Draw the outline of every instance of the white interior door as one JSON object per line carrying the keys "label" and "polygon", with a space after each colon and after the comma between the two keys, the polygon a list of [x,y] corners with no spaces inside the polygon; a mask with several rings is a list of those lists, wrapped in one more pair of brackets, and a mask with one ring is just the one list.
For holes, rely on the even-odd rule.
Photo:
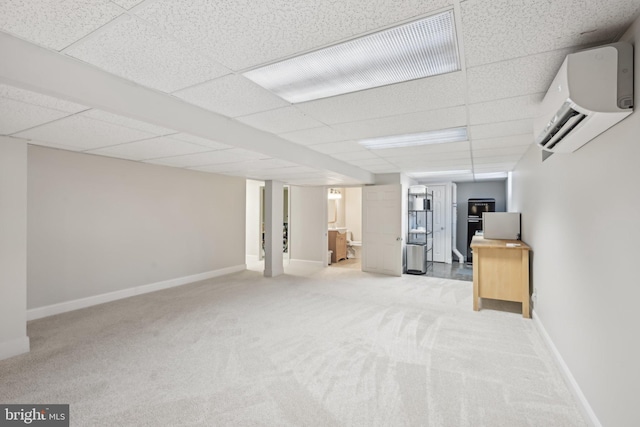
{"label": "white interior door", "polygon": [[446,205],[445,186],[429,186],[428,191],[433,192],[433,261],[438,262],[445,262],[446,222],[446,212],[445,214]]}
{"label": "white interior door", "polygon": [[362,213],[362,270],[364,271],[396,276],[401,276],[402,272],[402,208],[401,185],[380,185],[378,186],[367,186],[363,188],[362,197],[363,208]]}

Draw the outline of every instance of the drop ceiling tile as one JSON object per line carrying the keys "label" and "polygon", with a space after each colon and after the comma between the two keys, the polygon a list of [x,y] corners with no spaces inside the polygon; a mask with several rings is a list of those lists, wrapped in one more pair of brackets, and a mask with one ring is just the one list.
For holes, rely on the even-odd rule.
{"label": "drop ceiling tile", "polygon": [[130,9],[139,4],[143,2],[145,0],[111,0],[115,3],[127,9]]}
{"label": "drop ceiling tile", "polygon": [[469,134],[473,141],[480,139],[497,138],[510,135],[521,135],[527,133],[533,134],[533,119],[521,119],[523,120],[518,120],[495,123],[490,123],[479,125],[473,125],[469,127]]}
{"label": "drop ceiling tile", "polygon": [[521,156],[529,149],[529,145],[521,145],[519,146],[510,146],[497,148],[481,149],[473,149],[473,156],[474,160],[480,158],[494,157],[511,156]]}
{"label": "drop ceiling tile", "polygon": [[323,124],[308,116],[296,108],[290,106],[245,116],[238,118],[239,121],[261,130],[277,134],[289,132],[297,130],[320,127]]}
{"label": "drop ceiling tile", "polygon": [[505,163],[509,164],[519,161],[523,154],[513,154],[509,155],[492,156],[482,157],[477,157],[474,155],[473,161],[474,167],[482,167],[482,165],[489,167],[488,165],[502,164]]}
{"label": "drop ceiling tile", "polygon": [[378,159],[382,158],[377,156],[370,150],[365,150],[363,151],[357,151],[345,153],[341,153],[331,154],[331,156],[336,158],[340,160],[343,160],[348,162],[352,160]]}
{"label": "drop ceiling tile", "polygon": [[88,109],[86,106],[67,101],[53,97],[30,91],[7,85],[0,84],[0,98],[5,98],[37,106],[69,113],[76,113]]}
{"label": "drop ceiling tile", "polygon": [[340,142],[336,142],[320,144],[311,145],[307,146],[312,150],[327,154],[335,154],[355,152],[367,152],[368,150],[361,145],[354,141],[342,141]]}
{"label": "drop ceiling tile", "polygon": [[385,166],[390,167],[395,166],[388,161],[383,159],[377,158],[379,159],[374,159],[352,160],[346,162],[348,163],[359,167],[378,166]]}
{"label": "drop ceiling tile", "polygon": [[354,140],[373,137],[414,133],[425,131],[463,126],[467,124],[466,113],[466,108],[461,106],[431,111],[412,113],[408,114],[333,125],[332,127],[346,135],[350,139]]}
{"label": "drop ceiling tile", "polygon": [[74,115],[24,131],[19,133],[18,136],[25,138],[77,147],[86,150],[149,138],[156,135],[96,120],[78,115]]}
{"label": "drop ceiling tile", "polygon": [[468,69],[468,94],[470,103],[474,103],[542,92],[546,92],[567,54],[572,53],[572,48],[559,50],[481,66]]}
{"label": "drop ceiling tile", "polygon": [[469,105],[470,124],[475,125],[525,119],[535,118],[536,110],[545,93],[538,93],[538,94],[522,96],[474,104]]}
{"label": "drop ceiling tile", "polygon": [[202,153],[163,158],[161,159],[149,160],[145,162],[156,164],[179,167],[193,167],[238,162],[255,159],[256,154],[240,149],[230,149],[226,150],[219,150]]}
{"label": "drop ceiling tile", "polygon": [[196,153],[210,151],[210,149],[202,146],[193,144],[168,137],[158,137],[154,138],[97,149],[88,151],[88,153],[140,161],[143,160]]}
{"label": "drop ceiling tile", "polygon": [[434,153],[426,155],[418,156],[407,156],[391,157],[387,157],[388,160],[395,163],[404,162],[418,163],[419,162],[435,162],[439,161],[448,160],[470,159],[471,155],[470,151],[466,150],[462,151],[444,152],[438,153]]}
{"label": "drop ceiling tile", "polygon": [[468,141],[461,141],[463,142],[427,145],[412,147],[393,148],[380,150],[372,150],[376,155],[382,158],[394,158],[398,157],[419,158],[427,158],[433,154],[442,153],[458,152],[467,153],[470,151],[470,145]]}
{"label": "drop ceiling tile", "polygon": [[209,52],[220,62],[236,71],[325,45],[440,9],[451,4],[451,0],[402,0],[391,2],[363,0],[354,0],[347,2],[320,2],[313,0],[296,1],[278,0],[263,2],[244,0],[229,2],[199,1],[190,3],[186,8],[183,3],[170,0],[158,0],[136,11],[138,15],[188,44]]}
{"label": "drop ceiling tile", "polygon": [[232,146],[215,141],[203,138],[189,134],[185,133],[179,133],[171,135],[171,138],[178,139],[182,141],[188,142],[210,148],[214,150],[217,150],[233,148]]}
{"label": "drop ceiling tile", "polygon": [[325,143],[342,141],[348,139],[343,134],[328,126],[321,126],[321,127],[306,129],[280,134],[279,136],[290,141],[303,145],[308,145]]}
{"label": "drop ceiling tile", "polygon": [[361,167],[361,169],[363,169],[372,173],[378,174],[383,173],[390,173],[399,172],[402,170],[398,167],[393,165],[385,166],[387,165],[370,165],[372,166]]}
{"label": "drop ceiling tile", "polygon": [[230,117],[237,117],[290,105],[289,103],[240,75],[230,74],[205,83],[175,92],[174,95],[188,102],[217,113]]}
{"label": "drop ceiling tile", "polygon": [[87,117],[109,123],[158,135],[166,135],[176,133],[176,131],[127,117],[106,112],[101,110],[91,109],[81,114],[81,116]]}
{"label": "drop ceiling tile", "polygon": [[123,16],[111,25],[68,49],[65,53],[110,72],[145,86],[165,92],[171,92],[227,74],[229,70],[202,55],[195,53],[179,43],[173,38],[158,31],[140,19]]}
{"label": "drop ceiling tile", "polygon": [[462,27],[468,67],[574,46],[611,42],[625,29],[629,26],[640,9],[640,5],[637,0],[616,0],[612,1],[582,0],[551,1],[543,0],[530,0],[515,2],[508,0],[478,0],[462,2],[461,6],[462,16]]}
{"label": "drop ceiling tile", "polygon": [[474,167],[475,174],[490,173],[507,172],[513,170],[518,162],[509,162],[507,163],[500,163],[489,165],[481,165],[477,167]]}
{"label": "drop ceiling tile", "polygon": [[533,134],[512,135],[504,137],[485,139],[472,140],[472,146],[473,150],[483,150],[497,148],[513,147],[514,146],[523,147],[528,147],[534,142]]}
{"label": "drop ceiling tile", "polygon": [[8,135],[46,123],[70,115],[68,113],[21,102],[5,98],[0,98],[0,135]]}
{"label": "drop ceiling tile", "polygon": [[463,105],[465,101],[464,95],[465,83],[463,72],[455,72],[447,74],[410,81],[338,96],[297,104],[296,106],[312,117],[327,124],[335,124],[410,113],[421,111],[433,110]]}
{"label": "drop ceiling tile", "polygon": [[107,23],[124,12],[123,10],[111,2],[106,0],[31,1],[25,0],[5,0],[0,3],[0,29],[34,43],[56,50],[61,50]]}

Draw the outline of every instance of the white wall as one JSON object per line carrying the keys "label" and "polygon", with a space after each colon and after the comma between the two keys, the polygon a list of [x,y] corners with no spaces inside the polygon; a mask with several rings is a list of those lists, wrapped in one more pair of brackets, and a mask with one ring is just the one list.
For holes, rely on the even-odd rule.
{"label": "white wall", "polygon": [[326,215],[327,209],[327,190],[322,187],[309,187],[291,186],[291,204],[290,239],[291,259],[309,261],[322,264],[328,250],[326,237],[327,229]]}
{"label": "white wall", "polygon": [[138,286],[245,265],[245,179],[217,175],[31,146],[28,152],[28,308],[35,308]]}
{"label": "white wall", "polygon": [[29,351],[29,340],[26,334],[27,284],[27,146],[24,142],[9,138],[0,137],[0,360]]}
{"label": "white wall", "polygon": [[264,185],[264,181],[246,180],[246,241],[245,245],[246,249],[247,261],[258,261],[259,250],[261,241],[260,230],[260,188]]}
{"label": "white wall", "polygon": [[635,67],[635,94],[636,112],[573,154],[555,154],[542,164],[540,149],[532,146],[513,172],[513,210],[522,212],[522,239],[533,247],[532,284],[538,294],[534,310],[602,425],[609,426],[640,426],[640,411],[637,404],[640,393],[640,350],[638,308],[640,293],[637,264],[640,257],[640,200],[638,187],[640,183],[640,62],[640,18],[623,38],[636,42]]}

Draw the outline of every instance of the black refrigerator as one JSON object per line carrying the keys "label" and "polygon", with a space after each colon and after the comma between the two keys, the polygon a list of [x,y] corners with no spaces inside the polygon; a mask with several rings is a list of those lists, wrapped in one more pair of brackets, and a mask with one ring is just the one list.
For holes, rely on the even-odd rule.
{"label": "black refrigerator", "polygon": [[491,198],[474,198],[472,199],[468,199],[468,209],[467,232],[467,262],[471,263],[473,259],[472,252],[470,247],[471,241],[476,232],[483,230],[482,215],[485,212],[495,212],[495,199]]}

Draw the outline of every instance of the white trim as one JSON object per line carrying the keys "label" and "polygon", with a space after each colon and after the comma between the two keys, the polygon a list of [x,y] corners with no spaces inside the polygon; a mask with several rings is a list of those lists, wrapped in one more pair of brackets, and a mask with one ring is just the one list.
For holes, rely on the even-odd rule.
{"label": "white trim", "polygon": [[246,264],[242,264],[202,273],[168,280],[121,290],[69,301],[31,309],[27,310],[27,320],[33,320],[88,307],[134,296],[183,285],[246,270]]}
{"label": "white trim", "polygon": [[308,267],[325,267],[324,262],[322,261],[316,261],[297,259],[290,259],[289,261],[289,265],[293,266]]}
{"label": "white trim", "polygon": [[576,380],[546,330],[542,322],[536,312],[532,310],[532,318],[542,337],[554,356],[562,374],[571,391],[575,398],[579,401],[583,414],[593,427],[602,427],[602,424],[601,424]]}
{"label": "white trim", "polygon": [[30,340],[28,336],[27,336],[7,341],[0,343],[0,360],[2,360],[22,354],[30,352]]}
{"label": "white trim", "polygon": [[247,254],[245,258],[247,259],[245,261],[247,265],[249,265],[254,264],[259,262],[258,255],[251,255]]}

